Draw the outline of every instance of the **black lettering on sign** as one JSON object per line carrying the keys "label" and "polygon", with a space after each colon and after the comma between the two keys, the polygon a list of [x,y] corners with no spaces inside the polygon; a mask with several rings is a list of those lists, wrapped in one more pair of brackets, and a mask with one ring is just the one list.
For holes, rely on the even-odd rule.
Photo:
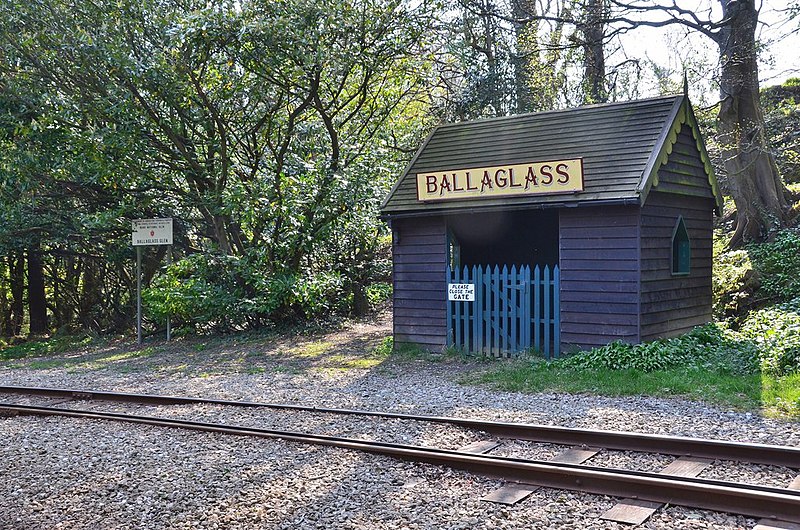
{"label": "black lettering on sign", "polygon": [[436,192],[437,188],[437,179],[435,175],[426,175],[426,185],[428,194],[432,194]]}
{"label": "black lettering on sign", "polygon": [[[557,181],[562,184],[567,184],[569,180],[569,175],[567,171],[568,169],[568,165],[563,163],[556,165],[556,171],[560,177]],[[560,178],[563,177],[563,181],[562,178]]]}
{"label": "black lettering on sign", "polygon": [[502,188],[506,187],[508,182],[507,178],[504,173],[506,173],[504,169],[498,169],[495,173],[494,178],[498,188]]}
{"label": "black lettering on sign", "polygon": [[440,192],[439,194],[440,196],[444,194],[445,188],[448,192],[452,192],[451,185],[446,174],[445,173],[442,177],[440,184]]}
{"label": "black lettering on sign", "polygon": [[457,173],[453,173],[453,191],[464,191],[464,188],[458,186],[458,175]]}
{"label": "black lettering on sign", "polygon": [[491,176],[490,176],[488,171],[484,171],[484,174],[481,183],[481,187],[480,192],[483,193],[484,189],[488,187],[490,190],[493,189],[492,181]]}
{"label": "black lettering on sign", "polygon": [[466,180],[467,190],[469,191],[473,191],[478,189],[478,187],[476,186],[472,186],[471,181],[471,176],[469,171],[467,171],[466,174]]}
{"label": "black lettering on sign", "polygon": [[535,170],[533,166],[529,166],[527,171],[525,188],[527,191],[531,185],[538,186],[537,176]]}
{"label": "black lettering on sign", "polygon": [[548,165],[544,165],[541,167],[542,181],[542,185],[548,185],[552,184],[553,178],[552,171],[552,167]]}

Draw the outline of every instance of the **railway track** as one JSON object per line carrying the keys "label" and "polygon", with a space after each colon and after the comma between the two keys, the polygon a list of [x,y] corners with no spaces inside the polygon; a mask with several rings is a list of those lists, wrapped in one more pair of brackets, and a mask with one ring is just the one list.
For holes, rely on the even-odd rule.
{"label": "railway track", "polygon": [[[800,489],[780,488],[673,475],[667,470],[660,473],[603,468],[584,464],[525,459],[393,443],[379,442],[307,433],[82,409],[8,403],[0,403],[0,414],[57,416],[133,423],[236,435],[278,439],[357,450],[412,461],[446,466],[525,485],[543,486],[633,499],[636,506],[651,503],[665,503],[764,518],[762,528],[796,528],[800,521]],[[146,405],[216,405],[233,407],[264,408],[327,414],[340,414],[420,422],[442,423],[485,432],[501,438],[673,455],[698,459],[727,460],[800,468],[800,449],[792,447],[581,429],[443,417],[238,401],[66,389],[15,387],[0,387],[0,394],[67,400],[105,401]]]}

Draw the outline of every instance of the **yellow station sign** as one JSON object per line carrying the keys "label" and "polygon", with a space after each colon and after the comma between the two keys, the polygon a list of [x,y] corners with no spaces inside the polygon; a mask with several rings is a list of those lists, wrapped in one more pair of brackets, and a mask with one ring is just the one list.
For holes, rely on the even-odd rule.
{"label": "yellow station sign", "polygon": [[517,196],[562,193],[573,193],[583,190],[583,176],[582,159],[578,159],[538,162],[512,165],[451,170],[443,172],[420,173],[416,175],[418,200],[423,201],[509,196]]}

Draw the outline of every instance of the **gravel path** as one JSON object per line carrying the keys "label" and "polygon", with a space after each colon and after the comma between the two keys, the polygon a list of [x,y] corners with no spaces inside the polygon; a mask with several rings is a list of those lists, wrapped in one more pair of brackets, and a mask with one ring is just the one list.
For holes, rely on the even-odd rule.
{"label": "gravel path", "polygon": [[[479,500],[502,483],[459,472],[331,448],[112,423],[51,418],[19,417],[0,420],[0,529],[181,529],[185,528],[288,529],[321,528],[363,529],[508,528],[581,529],[626,527],[597,519],[616,499],[544,488],[511,508]],[[485,365],[388,359],[367,354],[390,332],[386,322],[364,322],[336,332],[266,341],[255,335],[212,340],[197,339],[150,345],[143,350],[119,345],[93,348],[63,356],[0,363],[0,384],[103,389],[458,416],[793,445],[800,445],[800,425],[675,399],[621,398],[550,394],[522,395],[457,384],[458,377],[465,371],[483,369]],[[200,406],[144,407],[142,413],[188,417],[277,428],[295,427],[325,433],[455,448],[488,436],[456,428],[395,421],[369,425],[353,418],[311,414],[300,417],[284,412]],[[755,520],[670,506],[642,526],[646,528],[752,528]],[[722,461],[707,469],[704,475],[779,485],[792,479],[794,471],[766,466],[739,467]],[[659,469],[668,459],[641,461],[641,455],[605,451],[592,459],[592,464]],[[546,459],[563,448],[554,445],[519,442],[501,446],[494,453]]]}

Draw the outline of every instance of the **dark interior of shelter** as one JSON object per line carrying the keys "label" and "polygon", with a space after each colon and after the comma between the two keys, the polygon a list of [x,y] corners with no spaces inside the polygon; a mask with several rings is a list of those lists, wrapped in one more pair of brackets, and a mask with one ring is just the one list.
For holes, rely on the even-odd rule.
{"label": "dark interior of shelter", "polygon": [[486,265],[513,266],[528,265],[553,266],[558,264],[559,233],[558,212],[554,210],[533,210],[462,214],[450,216],[447,221],[451,243],[451,256],[456,257],[453,264],[460,266]]}

